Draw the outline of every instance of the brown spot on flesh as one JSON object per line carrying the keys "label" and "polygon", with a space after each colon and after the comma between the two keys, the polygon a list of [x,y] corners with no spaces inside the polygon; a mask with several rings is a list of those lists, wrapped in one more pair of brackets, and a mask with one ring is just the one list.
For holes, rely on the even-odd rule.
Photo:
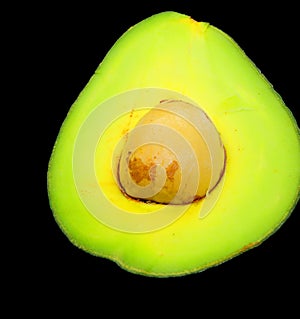
{"label": "brown spot on flesh", "polygon": [[128,165],[130,173],[130,174],[132,178],[137,184],[141,182],[141,181],[145,179],[150,181],[149,169],[150,167],[149,166],[144,164],[140,158],[133,157],[135,158],[131,159],[130,160]]}
{"label": "brown spot on flesh", "polygon": [[166,170],[166,172],[168,179],[173,180],[174,178],[174,176],[179,167],[179,165],[177,161],[173,160],[168,166]]}

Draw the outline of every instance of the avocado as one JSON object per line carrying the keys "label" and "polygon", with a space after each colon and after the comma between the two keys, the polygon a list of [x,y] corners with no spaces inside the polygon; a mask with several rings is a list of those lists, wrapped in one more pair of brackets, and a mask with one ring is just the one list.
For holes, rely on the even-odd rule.
{"label": "avocado", "polygon": [[140,275],[158,277],[181,276],[199,272],[222,263],[260,244],[281,227],[291,214],[299,199],[300,171],[300,145],[299,130],[294,116],[271,84],[233,39],[222,31],[206,22],[198,22],[186,15],[171,10],[151,16],[133,26],[120,37],[106,55],[71,107],[58,133],[49,162],[47,177],[49,203],[55,220],[62,231],[74,245],[92,255],[109,259],[125,270]]}

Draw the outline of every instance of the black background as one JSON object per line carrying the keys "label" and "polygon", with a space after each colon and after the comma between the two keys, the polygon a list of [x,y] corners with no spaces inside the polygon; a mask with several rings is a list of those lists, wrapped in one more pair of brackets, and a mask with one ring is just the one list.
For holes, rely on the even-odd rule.
{"label": "black background", "polygon": [[109,300],[120,301],[128,297],[127,306],[135,312],[137,302],[144,307],[141,316],[156,308],[155,304],[161,304],[164,309],[179,309],[181,305],[187,310],[194,308],[199,310],[208,303],[214,305],[210,309],[212,315],[218,310],[220,301],[226,301],[224,312],[230,310],[236,312],[236,307],[242,307],[244,314],[257,309],[256,305],[268,311],[293,305],[293,295],[299,283],[299,236],[296,228],[299,224],[298,208],[279,230],[260,246],[218,266],[209,269],[204,272],[183,277],[158,279],[131,274],[121,269],[111,261],[92,256],[72,245],[55,223],[48,203],[46,179],[47,166],[58,131],[70,107],[112,45],[129,27],[155,13],[171,10],[187,14],[199,21],[206,21],[226,32],[240,45],[272,84],[295,115],[298,104],[298,84],[294,79],[299,73],[299,63],[297,43],[299,29],[296,15],[297,7],[287,2],[279,2],[268,5],[253,2],[223,3],[187,1],[165,1],[106,3],[81,1],[66,5],[51,2],[24,8],[29,13],[24,15],[17,35],[24,40],[23,44],[16,43],[16,49],[24,51],[15,64],[23,71],[22,98],[28,102],[25,133],[30,133],[30,145],[25,144],[23,150],[28,162],[24,173],[23,188],[26,195],[22,201],[25,231],[14,254],[18,259],[18,273],[20,280],[15,289],[30,287],[38,296],[50,291],[53,304],[66,304],[64,297],[71,298],[73,307],[78,306],[84,297],[91,301],[89,308],[104,307]]}

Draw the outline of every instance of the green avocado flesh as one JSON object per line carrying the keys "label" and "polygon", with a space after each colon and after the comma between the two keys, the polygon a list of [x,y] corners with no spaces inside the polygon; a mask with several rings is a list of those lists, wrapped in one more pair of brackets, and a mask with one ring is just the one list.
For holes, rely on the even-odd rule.
{"label": "green avocado flesh", "polygon": [[[226,261],[258,245],[276,231],[290,215],[299,198],[300,173],[300,148],[299,129],[295,119],[277,92],[233,39],[220,30],[206,22],[197,22],[190,17],[176,12],[169,11],[154,15],[135,25],[121,36],[104,58],[72,106],[61,127],[50,158],[47,176],[49,202],[56,222],[68,239],[76,246],[92,255],[110,259],[126,270],[141,275],[159,277],[181,276],[201,271]],[[118,160],[128,133],[151,108],[165,100],[184,100],[203,110],[218,132],[226,154],[226,164],[218,185],[204,197],[187,205],[169,205],[134,199],[126,195],[118,183]],[[210,207],[204,215],[201,210],[208,202]]]}

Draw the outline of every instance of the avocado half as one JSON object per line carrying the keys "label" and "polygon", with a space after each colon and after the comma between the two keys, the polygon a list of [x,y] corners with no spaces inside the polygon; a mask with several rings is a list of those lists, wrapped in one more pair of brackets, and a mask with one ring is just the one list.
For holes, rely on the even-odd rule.
{"label": "avocado half", "polygon": [[[299,128],[293,115],[265,77],[232,38],[209,23],[196,21],[184,14],[170,11],[153,15],[132,27],[122,35],[107,54],[72,106],[61,127],[50,158],[47,176],[49,202],[56,221],[63,232],[74,245],[93,255],[110,259],[124,269],[137,274],[159,277],[180,276],[202,271],[232,258],[258,245],[276,231],[290,215],[299,198],[300,164]],[[214,125],[219,134],[226,153],[226,165],[217,187],[208,191],[207,196],[186,205],[169,205],[131,198],[124,193],[118,183],[118,161],[128,133],[149,110],[162,101],[177,100],[191,103],[203,111]]]}

